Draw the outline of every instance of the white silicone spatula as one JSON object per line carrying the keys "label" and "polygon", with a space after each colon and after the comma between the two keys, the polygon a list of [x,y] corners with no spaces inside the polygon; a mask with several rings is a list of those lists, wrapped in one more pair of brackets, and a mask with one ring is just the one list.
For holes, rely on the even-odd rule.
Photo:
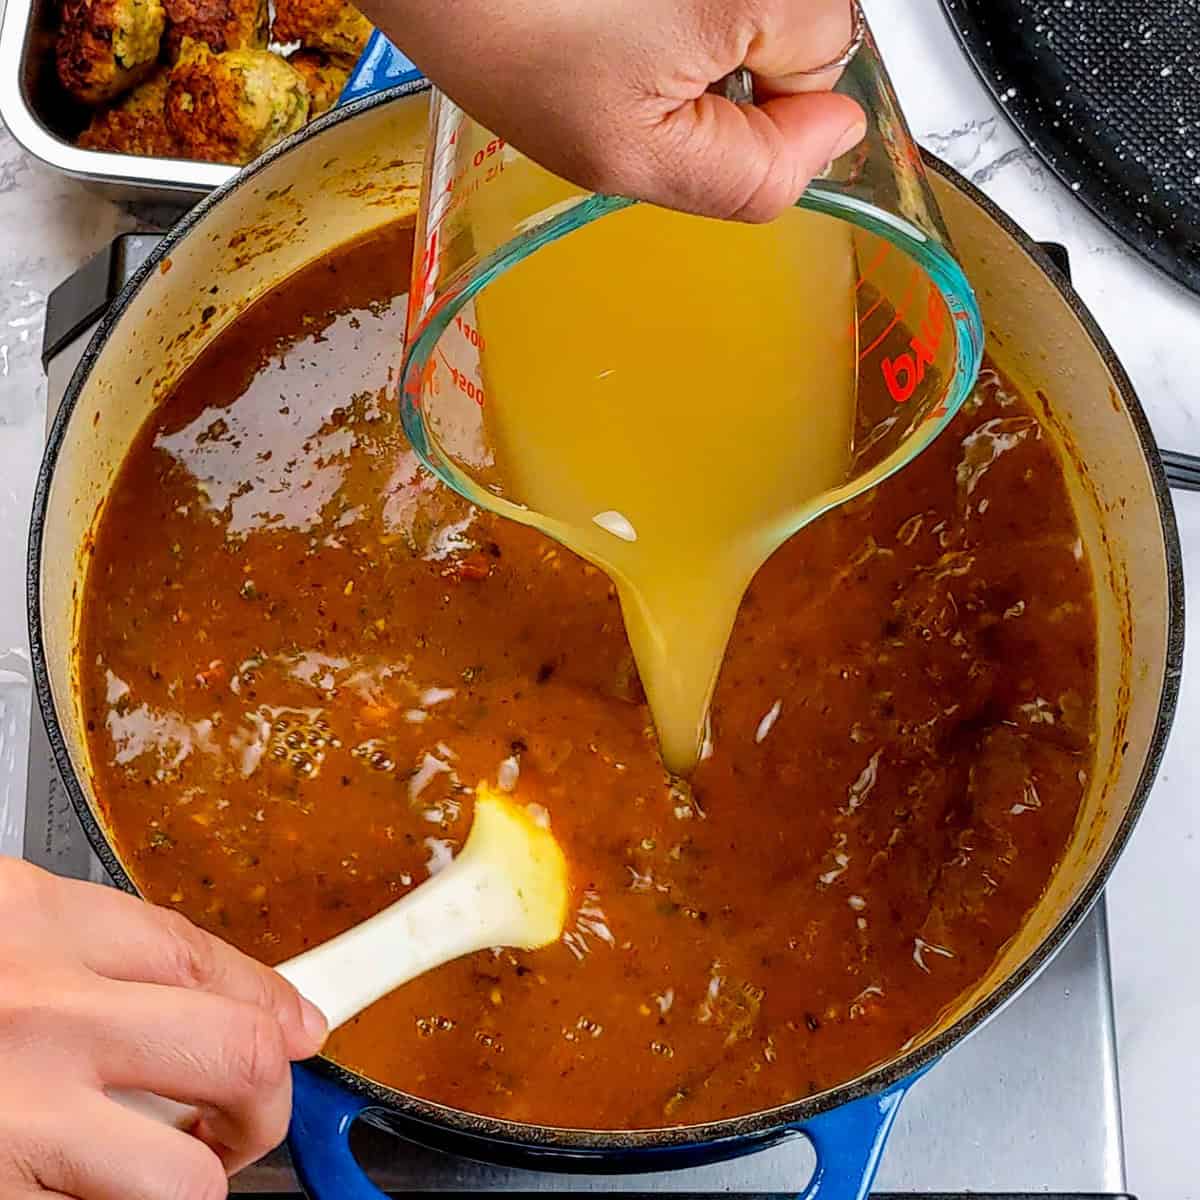
{"label": "white silicone spatula", "polygon": [[[446,868],[376,916],[279,966],[277,970],[325,1015],[331,1032],[380,998],[427,971],[466,955],[493,947],[536,949],[555,941],[563,931],[568,899],[566,861],[554,837],[515,801],[481,784],[477,791],[473,825],[463,850]],[[147,1093],[112,1093],[122,1103],[181,1128],[190,1127],[198,1117],[194,1108]]]}

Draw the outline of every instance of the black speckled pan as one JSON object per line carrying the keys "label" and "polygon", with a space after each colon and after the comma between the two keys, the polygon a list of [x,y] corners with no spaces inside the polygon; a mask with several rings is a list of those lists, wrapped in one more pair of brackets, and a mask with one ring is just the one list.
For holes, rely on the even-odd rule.
{"label": "black speckled pan", "polygon": [[1145,258],[1192,291],[1200,293],[1200,2],[1196,0],[941,0],[953,27],[980,75],[1015,125],[1046,163],[1110,229]]}

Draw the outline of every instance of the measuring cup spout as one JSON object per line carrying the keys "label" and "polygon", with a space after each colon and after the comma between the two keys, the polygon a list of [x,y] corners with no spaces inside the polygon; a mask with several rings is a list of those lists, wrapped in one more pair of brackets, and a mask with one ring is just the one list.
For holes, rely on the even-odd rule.
{"label": "measuring cup spout", "polygon": [[[866,139],[811,185],[796,207],[765,228],[709,221],[581,190],[547,173],[435,92],[409,317],[398,399],[406,433],[426,465],[470,502],[550,534],[608,571],[617,583],[628,629],[670,766],[681,766],[697,744],[696,705],[679,697],[710,694],[714,676],[704,638],[729,635],[740,594],[728,599],[730,548],[753,544],[759,553],[739,584],[791,533],[900,469],[946,427],[973,388],[984,352],[981,314],[952,246],[870,33],[837,86],[855,98],[869,117]],[[692,605],[686,645],[669,632],[675,624],[646,597],[671,592],[656,576],[687,575],[707,605]],[[676,595],[673,613],[689,611]]]}

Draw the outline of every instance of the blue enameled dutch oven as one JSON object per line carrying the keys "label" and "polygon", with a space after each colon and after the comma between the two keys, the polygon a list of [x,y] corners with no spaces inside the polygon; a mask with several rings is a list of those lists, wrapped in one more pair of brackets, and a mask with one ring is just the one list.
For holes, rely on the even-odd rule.
{"label": "blue enameled dutch oven", "polygon": [[[290,1152],[306,1191],[320,1200],[379,1200],[351,1154],[347,1132],[359,1117],[429,1146],[483,1160],[582,1172],[665,1170],[742,1155],[802,1135],[814,1144],[819,1166],[804,1195],[829,1200],[853,1200],[866,1195],[902,1098],[917,1077],[1018,993],[1057,950],[1094,903],[1139,813],[1161,758],[1175,703],[1182,652],[1182,579],[1169,495],[1144,415],[1112,351],[1061,275],[1029,240],[967,183],[932,158],[927,162],[956,247],[981,300],[993,355],[1004,372],[1045,396],[1045,427],[1071,465],[1071,486],[1099,596],[1100,735],[1094,775],[1071,849],[1038,905],[982,984],[945,1013],[929,1013],[930,1029],[902,1054],[841,1086],[786,1106],[704,1126],[618,1132],[529,1126],[452,1110],[387,1088],[321,1059],[297,1068]],[[86,351],[54,424],[39,481],[29,558],[30,624],[38,694],[62,776],[96,851],[120,886],[134,890],[129,874],[110,845],[95,799],[73,669],[79,583],[90,532],[117,466],[160,395],[245,306],[305,264],[370,230],[414,211],[422,166],[427,100],[415,70],[377,39],[341,108],[280,145],[197,206],[173,229],[114,305]]]}

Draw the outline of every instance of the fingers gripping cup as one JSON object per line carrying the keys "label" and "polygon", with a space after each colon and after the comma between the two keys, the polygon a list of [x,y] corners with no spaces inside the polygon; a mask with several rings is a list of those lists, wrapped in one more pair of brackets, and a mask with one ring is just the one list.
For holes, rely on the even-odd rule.
{"label": "fingers gripping cup", "polygon": [[582,191],[543,170],[435,93],[406,348],[400,379],[400,413],[413,446],[429,468],[471,502],[546,532],[606,571],[614,582],[668,767],[683,772],[694,766],[709,736],[708,705],[740,601],[755,572],[777,547],[814,518],[878,483],[917,455],[953,417],[974,384],[982,356],[982,321],[970,287],[951,250],[921,163],[869,36],[837,85],[857,99],[868,115],[867,139],[810,186],[796,207],[766,226],[719,222]]}

